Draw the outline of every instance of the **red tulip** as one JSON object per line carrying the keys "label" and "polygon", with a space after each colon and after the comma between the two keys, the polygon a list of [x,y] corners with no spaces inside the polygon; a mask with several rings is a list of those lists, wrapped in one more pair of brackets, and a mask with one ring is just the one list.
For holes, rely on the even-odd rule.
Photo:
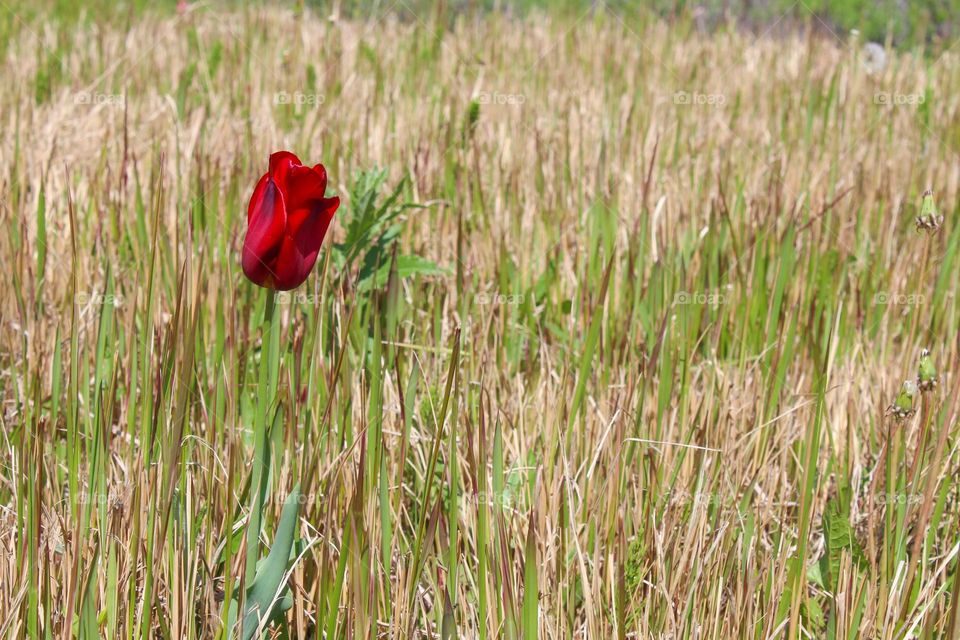
{"label": "red tulip", "polygon": [[269,171],[261,177],[255,188],[248,207],[248,226],[242,252],[242,267],[246,276],[257,285],[276,290],[291,290],[303,283],[315,264],[320,247],[332,218],[340,203],[338,197],[324,198],[327,181],[326,169],[320,164],[311,167],[303,166],[297,156],[285,150],[270,155]]}

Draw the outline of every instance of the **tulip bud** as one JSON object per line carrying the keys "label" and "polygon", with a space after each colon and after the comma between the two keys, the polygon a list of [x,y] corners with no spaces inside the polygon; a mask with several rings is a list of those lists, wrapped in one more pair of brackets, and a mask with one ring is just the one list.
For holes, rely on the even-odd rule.
{"label": "tulip bud", "polygon": [[326,198],[327,175],[324,167],[318,164],[313,167],[303,166],[295,155],[285,150],[270,155],[269,171],[261,177],[255,188],[248,207],[248,226],[243,246],[242,267],[246,277],[259,286],[282,291],[293,289],[303,283],[315,264],[323,239],[340,201],[338,197]]}

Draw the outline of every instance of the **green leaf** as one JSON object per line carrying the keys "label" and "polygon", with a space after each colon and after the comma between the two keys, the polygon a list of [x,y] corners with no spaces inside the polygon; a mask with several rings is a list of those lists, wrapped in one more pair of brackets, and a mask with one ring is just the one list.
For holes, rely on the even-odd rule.
{"label": "green leaf", "polygon": [[[449,275],[449,270],[441,267],[432,261],[415,255],[404,255],[396,257],[396,273],[400,280],[415,276],[432,276]],[[361,280],[358,285],[358,291],[367,291],[371,289],[381,288],[385,286],[390,276],[390,262],[386,262],[380,266],[375,275],[371,274],[366,278]]]}
{"label": "green leaf", "polygon": [[[346,231],[346,239],[341,243],[333,246],[333,261],[341,273],[350,274],[354,265],[359,261],[360,265],[357,277],[359,290],[364,292],[384,286],[389,278],[392,255],[403,230],[404,219],[401,215],[407,210],[426,207],[417,204],[399,202],[406,182],[402,179],[389,195],[381,200],[380,194],[387,176],[384,170],[362,171],[354,179],[349,189],[351,205],[340,220]],[[397,256],[397,275],[402,278],[418,275],[440,275],[448,272],[431,261],[416,255]]]}
{"label": "green leaf", "polygon": [[829,588],[836,591],[842,555],[845,550],[852,555],[855,565],[863,566],[866,561],[863,551],[855,537],[853,530],[849,522],[849,505],[844,503],[840,498],[831,498],[828,502],[824,515],[823,523],[826,546],[825,581]]}
{"label": "green leaf", "polygon": [[444,606],[442,619],[441,640],[457,640],[458,637],[455,616],[449,594],[446,589],[444,592]]}
{"label": "green leaf", "polygon": [[524,565],[523,629],[524,640],[538,640],[538,607],[539,599],[535,529],[535,514],[531,513],[527,536]]}
{"label": "green leaf", "polygon": [[[257,567],[256,575],[246,592],[241,638],[245,640],[250,640],[257,631],[262,620],[268,623],[274,621],[292,606],[292,597],[287,591],[285,580],[297,529],[300,498],[300,489],[298,484],[287,497],[281,516],[274,543],[267,557]],[[229,626],[233,628],[236,618],[236,600],[230,604]]]}

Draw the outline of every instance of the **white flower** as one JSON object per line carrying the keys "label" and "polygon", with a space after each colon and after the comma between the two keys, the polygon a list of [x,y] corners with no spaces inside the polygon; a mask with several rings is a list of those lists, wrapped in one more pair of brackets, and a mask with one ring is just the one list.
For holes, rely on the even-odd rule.
{"label": "white flower", "polygon": [[865,44],[862,50],[862,63],[868,74],[872,75],[881,73],[886,65],[886,52],[883,46],[874,42],[870,42]]}

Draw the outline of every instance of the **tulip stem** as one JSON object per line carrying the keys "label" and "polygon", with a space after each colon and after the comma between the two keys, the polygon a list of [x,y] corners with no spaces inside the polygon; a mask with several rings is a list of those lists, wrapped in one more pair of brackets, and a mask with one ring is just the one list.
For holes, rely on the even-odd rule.
{"label": "tulip stem", "polygon": [[274,402],[277,386],[279,367],[279,322],[274,321],[276,302],[276,292],[268,289],[262,328],[262,341],[254,429],[254,455],[250,491],[250,511],[246,535],[246,550],[244,583],[247,588],[254,578],[259,557],[259,539],[262,526],[262,511],[268,490],[270,466],[268,445],[267,422],[268,409]]}

